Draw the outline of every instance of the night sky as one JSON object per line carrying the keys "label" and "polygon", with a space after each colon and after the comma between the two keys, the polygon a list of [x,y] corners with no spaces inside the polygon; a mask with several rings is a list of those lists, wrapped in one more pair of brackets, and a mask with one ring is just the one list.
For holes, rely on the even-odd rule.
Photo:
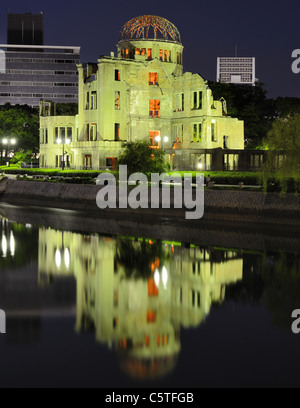
{"label": "night sky", "polygon": [[[244,2],[235,0],[195,1],[186,0],[180,2],[172,0],[146,1],[131,0],[126,2],[119,0],[96,1],[92,0],[55,0],[48,1],[27,0],[27,11],[34,13],[44,12],[45,32],[45,45],[80,45],[82,62],[95,62],[100,55],[110,55],[110,51],[115,51],[120,29],[130,19],[137,16],[147,14],[157,15],[168,19],[179,29],[184,47],[184,70],[201,74],[205,79],[216,80],[216,60],[218,56],[234,56],[236,43],[238,47],[238,56],[256,57],[257,70],[256,77],[265,84],[269,97],[286,96],[300,97],[300,74],[293,74],[291,68],[292,60],[291,55],[293,50],[300,48],[299,21],[300,3],[289,0],[278,2],[267,0],[255,0]],[[6,20],[8,9],[12,13],[25,13],[25,0],[1,0],[0,40],[2,44],[6,44]]]}

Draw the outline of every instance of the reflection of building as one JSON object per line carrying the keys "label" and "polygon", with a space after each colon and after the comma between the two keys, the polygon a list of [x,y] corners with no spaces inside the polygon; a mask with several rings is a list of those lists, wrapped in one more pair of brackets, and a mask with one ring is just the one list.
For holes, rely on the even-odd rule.
{"label": "reflection of building", "polygon": [[68,277],[62,276],[57,278],[51,285],[40,285],[37,280],[38,264],[38,250],[37,246],[38,238],[38,230],[29,225],[24,225],[11,222],[0,216],[0,309],[5,310],[7,319],[6,335],[5,337],[8,343],[30,343],[39,341],[42,329],[42,322],[43,316],[74,316],[76,310],[74,306],[76,302],[75,295],[75,280],[73,274]]}
{"label": "reflection of building", "polygon": [[[243,122],[227,116],[226,102],[214,99],[206,81],[199,74],[183,73],[183,47],[180,34],[175,26],[165,19],[155,16],[142,16],[132,20],[125,24],[120,34],[117,55],[103,56],[94,64],[79,65],[79,113],[76,117],[72,116],[63,118],[56,116],[48,102],[42,104],[40,123],[41,135],[40,147],[41,157],[40,167],[60,167],[63,160],[73,168],[90,168],[95,169],[115,166],[122,149],[122,142],[142,140],[148,141],[151,147],[165,149],[171,164],[178,169],[211,169],[214,151],[220,148],[228,150],[229,160],[232,166],[237,165],[234,155],[229,153],[231,149],[244,149],[244,133]],[[63,158],[57,140],[67,138],[71,141],[66,154]],[[71,129],[67,137],[67,128]]]}
{"label": "reflection of building", "polygon": [[[156,257],[149,265],[149,275],[144,278],[126,278],[125,268],[116,254],[117,241],[107,238],[102,238],[97,235],[87,236],[44,229],[41,228],[39,238],[39,270],[44,282],[51,277],[75,274],[77,282],[77,318],[76,327],[78,331],[94,328],[98,342],[105,343],[118,349],[123,369],[131,375],[141,378],[154,378],[167,373],[173,368],[180,350],[180,325],[186,328],[199,326],[209,313],[213,302],[223,302],[225,294],[225,286],[242,279],[243,260],[234,252],[210,251],[198,247],[187,249],[177,246],[163,245],[164,256],[160,258]],[[139,242],[131,241],[132,248],[139,246]],[[64,259],[67,248],[69,253]],[[154,245],[150,242],[146,245]]]}

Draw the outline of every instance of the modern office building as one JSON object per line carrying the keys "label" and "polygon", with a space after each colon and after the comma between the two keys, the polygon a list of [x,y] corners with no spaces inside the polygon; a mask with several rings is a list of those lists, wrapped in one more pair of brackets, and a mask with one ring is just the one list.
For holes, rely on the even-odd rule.
{"label": "modern office building", "polygon": [[[120,34],[117,55],[101,56],[97,63],[78,66],[79,78],[79,115],[66,117],[55,116],[51,102],[44,102],[41,107],[40,131],[40,167],[58,167],[66,165],[77,169],[86,168],[97,169],[115,166],[122,150],[123,142],[142,140],[147,140],[152,148],[164,148],[172,169],[212,169],[213,152],[219,149],[226,149],[228,165],[232,168],[236,167],[237,154],[230,154],[230,149],[244,149],[244,132],[243,121],[228,116],[225,100],[215,100],[205,80],[200,75],[187,72],[183,74],[183,47],[178,29],[166,19],[154,16],[143,16],[134,19],[125,24]],[[66,142],[63,156],[62,154],[61,141]]]}
{"label": "modern office building", "polygon": [[19,104],[26,104],[32,106],[38,106],[42,99],[50,99],[57,103],[78,103],[78,77],[77,66],[80,62],[80,47],[58,46],[44,46],[44,28],[43,13],[37,14],[25,13],[27,14],[9,14],[7,20],[7,44],[0,45],[0,105],[7,103],[14,105]]}
{"label": "modern office building", "polygon": [[217,82],[229,83],[238,84],[245,84],[254,86],[256,81],[255,64],[255,57],[219,57],[217,60]]}
{"label": "modern office building", "polygon": [[50,99],[57,103],[69,103],[78,101],[78,80],[77,65],[80,61],[80,47],[69,47],[26,45],[22,46],[18,45],[0,45],[0,49],[5,53],[5,68],[0,71],[0,105],[7,103],[14,105],[19,104],[27,104],[31,106],[39,106],[40,99]]}
{"label": "modern office building", "polygon": [[23,14],[8,14],[7,19],[7,43],[11,45],[19,44],[20,45],[44,45],[44,23],[43,14],[42,12],[39,14],[33,14],[29,13]]}

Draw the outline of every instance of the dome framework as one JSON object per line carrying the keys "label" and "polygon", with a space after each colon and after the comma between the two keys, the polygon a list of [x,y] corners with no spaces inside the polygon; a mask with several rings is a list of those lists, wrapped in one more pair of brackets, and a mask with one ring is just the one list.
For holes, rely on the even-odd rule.
{"label": "dome framework", "polygon": [[129,21],[123,26],[119,36],[119,41],[128,40],[141,39],[139,40],[148,39],[171,41],[177,43],[181,43],[181,37],[179,32],[175,25],[166,19],[161,17],[149,15],[143,15],[135,18]]}

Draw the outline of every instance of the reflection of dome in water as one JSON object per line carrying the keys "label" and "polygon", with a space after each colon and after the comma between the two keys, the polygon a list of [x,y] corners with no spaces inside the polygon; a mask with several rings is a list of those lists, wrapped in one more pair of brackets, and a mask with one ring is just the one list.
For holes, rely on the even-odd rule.
{"label": "reflection of dome in water", "polygon": [[121,367],[123,371],[131,377],[135,379],[144,380],[151,380],[160,378],[165,376],[174,370],[177,363],[178,355],[177,353],[172,355],[160,357],[150,358],[149,359],[143,358],[138,358],[134,356],[124,356],[121,360]]}
{"label": "reflection of dome in water", "polygon": [[126,40],[146,40],[150,39],[157,40],[163,40],[171,42],[181,43],[181,37],[179,32],[175,25],[169,21],[164,18],[156,16],[148,15],[144,15],[135,18],[127,22],[123,27],[120,33],[119,37],[119,41]]}

